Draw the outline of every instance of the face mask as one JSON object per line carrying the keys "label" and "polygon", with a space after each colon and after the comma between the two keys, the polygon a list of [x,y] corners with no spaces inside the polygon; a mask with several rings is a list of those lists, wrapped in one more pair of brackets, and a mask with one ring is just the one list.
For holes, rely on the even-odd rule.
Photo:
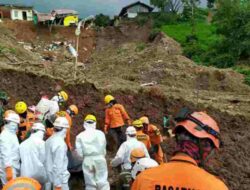
{"label": "face mask", "polygon": [[5,128],[11,132],[14,133],[16,133],[18,129],[18,124],[13,122],[8,122],[10,123],[5,124]]}
{"label": "face mask", "polygon": [[56,133],[63,138],[66,138],[67,129],[65,128],[63,128],[63,129],[57,132]]}
{"label": "face mask", "polygon": [[84,121],[83,127],[87,130],[92,129],[96,129],[96,122],[91,123],[85,122]]}

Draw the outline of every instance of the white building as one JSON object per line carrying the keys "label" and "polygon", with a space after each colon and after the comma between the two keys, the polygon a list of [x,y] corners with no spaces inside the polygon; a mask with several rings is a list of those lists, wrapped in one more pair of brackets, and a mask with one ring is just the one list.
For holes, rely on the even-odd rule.
{"label": "white building", "polygon": [[23,20],[32,21],[33,19],[33,7],[28,6],[14,5],[0,5],[0,12],[2,16],[0,17],[6,18],[10,18],[12,20]]}
{"label": "white building", "polygon": [[21,8],[15,7],[17,8],[13,8],[11,11],[11,19],[14,20],[23,20],[32,21],[33,19],[33,12],[31,7],[31,9],[25,8]]}

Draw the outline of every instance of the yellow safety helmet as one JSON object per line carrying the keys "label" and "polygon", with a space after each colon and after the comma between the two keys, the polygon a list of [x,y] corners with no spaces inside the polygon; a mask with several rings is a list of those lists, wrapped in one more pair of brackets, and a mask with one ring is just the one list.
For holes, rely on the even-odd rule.
{"label": "yellow safety helmet", "polygon": [[60,111],[56,113],[56,116],[61,117],[66,117],[66,111]]}
{"label": "yellow safety helmet", "polygon": [[143,124],[141,120],[135,120],[134,122],[133,120],[132,126],[136,127],[137,128],[142,128],[143,126]]}
{"label": "yellow safety helmet", "polygon": [[111,101],[115,99],[112,95],[106,95],[104,99],[105,104],[109,104]]}
{"label": "yellow safety helmet", "polygon": [[76,105],[70,105],[69,107],[70,111],[74,113],[74,115],[76,115],[80,112],[79,111]]}
{"label": "yellow safety helmet", "polygon": [[58,94],[59,96],[63,98],[64,101],[67,101],[68,99],[68,94],[64,91],[60,91]]}
{"label": "yellow safety helmet", "polygon": [[144,116],[140,118],[141,122],[144,124],[149,124],[149,120],[148,117]]}
{"label": "yellow safety helmet", "polygon": [[16,103],[15,108],[16,113],[21,114],[22,114],[27,111],[27,104],[25,102],[21,101],[20,101]]}
{"label": "yellow safety helmet", "polygon": [[92,121],[96,122],[97,121],[95,116],[91,114],[90,114],[86,116],[84,120],[85,121]]}

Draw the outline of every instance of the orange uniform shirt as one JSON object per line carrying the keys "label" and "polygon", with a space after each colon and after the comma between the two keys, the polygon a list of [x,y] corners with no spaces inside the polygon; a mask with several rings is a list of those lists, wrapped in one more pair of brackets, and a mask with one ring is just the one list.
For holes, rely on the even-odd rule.
{"label": "orange uniform shirt", "polygon": [[169,163],[163,164],[158,167],[147,170],[138,175],[132,186],[132,190],[228,190],[225,184],[220,180],[214,176],[202,169],[198,167],[196,163],[191,157],[178,155],[173,157]]}
{"label": "orange uniform shirt", "polygon": [[65,116],[69,123],[70,128],[67,130],[65,141],[67,145],[70,150],[73,148],[71,144],[70,130],[72,126],[72,119],[68,113],[67,112]]}
{"label": "orange uniform shirt", "polygon": [[21,118],[20,124],[19,127],[20,132],[21,136],[20,135],[21,140],[24,140],[26,137],[27,132],[30,131],[31,128],[33,124],[36,120],[36,115],[30,112],[27,112],[27,114],[26,118]]}
{"label": "orange uniform shirt", "polygon": [[143,131],[150,137],[151,144],[154,145],[160,144],[163,140],[161,135],[160,131],[155,125],[149,124],[148,127],[147,131]]}
{"label": "orange uniform shirt", "polygon": [[106,109],[105,112],[105,131],[106,131],[110,128],[115,128],[119,127],[124,126],[126,120],[128,120],[130,123],[130,118],[127,113],[123,105],[119,104],[116,104],[111,107]]}
{"label": "orange uniform shirt", "polygon": [[142,132],[144,131],[137,131],[136,137],[137,135],[137,140],[143,142],[148,150],[150,149],[151,145],[151,144],[149,136],[144,133]]}

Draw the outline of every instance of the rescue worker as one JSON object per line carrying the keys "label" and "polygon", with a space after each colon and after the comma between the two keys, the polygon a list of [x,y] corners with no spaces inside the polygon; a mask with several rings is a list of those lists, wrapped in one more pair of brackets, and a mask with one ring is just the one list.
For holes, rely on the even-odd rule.
{"label": "rescue worker", "polygon": [[136,129],[137,133],[136,134],[137,140],[143,142],[145,145],[148,151],[150,151],[151,145],[150,139],[148,135],[143,132],[143,124],[141,120],[135,120],[135,122],[134,120],[132,124]]}
{"label": "rescue worker", "polygon": [[220,138],[220,131],[216,121],[207,114],[203,112],[184,112],[175,119],[178,121],[174,131],[176,138],[177,145],[175,153],[169,163],[163,164],[158,167],[142,172],[133,183],[132,190],[146,190],[153,189],[157,190],[168,189],[190,189],[213,190],[228,190],[225,184],[220,180],[200,167],[205,165],[215,150],[219,149],[221,141]]}
{"label": "rescue worker", "polygon": [[36,107],[36,111],[41,113],[38,116],[41,121],[44,122],[44,123],[46,127],[46,136],[49,137],[53,134],[53,122],[55,121],[56,117],[56,113],[59,112],[60,108],[68,99],[68,95],[65,91],[61,91],[50,100],[45,96],[43,96],[39,102]]}
{"label": "rescue worker", "polygon": [[132,165],[133,165],[131,173],[133,180],[135,179],[137,175],[141,173],[143,171],[150,168],[157,167],[158,165],[158,163],[154,160],[150,158],[146,158],[143,150],[139,148],[135,148],[137,149],[132,150],[130,157]]}
{"label": "rescue worker", "polygon": [[19,177],[15,179],[8,182],[3,188],[3,190],[16,190],[20,189],[25,190],[41,190],[41,186],[38,181],[37,181],[34,179],[26,177]]}
{"label": "rescue worker", "polygon": [[73,147],[71,143],[71,133],[70,133],[72,125],[72,118],[76,115],[77,115],[79,111],[76,105],[70,105],[66,111],[61,111],[58,113],[56,114],[59,116],[66,117],[67,121],[68,120],[70,128],[67,131],[66,138],[65,140],[69,150],[73,150]]}
{"label": "rescue worker", "polygon": [[4,110],[5,112],[4,108],[8,103],[9,98],[6,92],[5,92],[1,90],[0,91],[0,130],[1,128],[4,124]]}
{"label": "rescue worker", "polygon": [[79,156],[83,158],[82,168],[84,176],[85,186],[85,190],[109,190],[110,188],[108,180],[108,174],[107,163],[105,158],[106,152],[106,141],[104,133],[101,131],[96,129],[96,117],[93,115],[87,115],[84,120],[83,126],[85,130],[79,134],[76,138],[76,149]]}
{"label": "rescue worker", "polygon": [[19,175],[20,167],[19,145],[18,139],[16,133],[18,129],[18,125],[20,124],[20,118],[13,110],[12,112],[8,111],[9,112],[5,114],[4,120],[6,124],[4,125],[2,133],[0,135],[0,176],[2,184],[4,185],[9,181],[15,178]]}
{"label": "rescue worker", "polygon": [[109,95],[107,95],[106,97],[105,95],[104,101],[106,105],[105,116],[105,125],[104,130],[105,134],[109,134],[114,140],[116,144],[116,151],[119,147],[126,139],[124,132],[125,128],[124,128],[126,124],[130,125],[131,123],[130,118],[125,109],[123,105],[117,103],[117,102],[113,96]]}
{"label": "rescue worker", "polygon": [[68,120],[64,117],[57,117],[54,123],[53,122],[54,130],[54,134],[45,142],[46,164],[46,170],[48,177],[48,181],[50,182],[46,184],[46,190],[50,190],[51,189],[51,185],[53,185],[54,190],[69,190],[68,182],[70,175],[70,174],[67,169],[68,164],[67,151],[67,146],[65,142],[66,133],[69,126]]}
{"label": "rescue worker", "polygon": [[23,177],[27,177],[35,179],[43,186],[44,186],[47,181],[47,177],[45,167],[45,143],[44,139],[45,131],[45,126],[41,123],[34,123],[32,127],[31,134],[31,135],[28,139],[21,143],[19,148],[21,160],[21,176]]}
{"label": "rescue worker", "polygon": [[18,137],[20,142],[24,141],[26,139],[28,131],[30,131],[33,124],[36,120],[36,116],[32,112],[28,111],[28,108],[26,103],[22,101],[20,101],[15,104],[15,110],[18,115],[19,113],[20,119],[20,123],[18,131]]}
{"label": "rescue worker", "polygon": [[145,146],[142,142],[138,141],[136,137],[136,129],[133,127],[131,126],[127,128],[126,133],[127,139],[120,147],[114,159],[112,159],[111,164],[112,167],[116,167],[120,165],[121,165],[122,170],[128,170],[130,171],[132,167],[131,164],[130,155],[132,150],[136,148],[140,148],[144,150],[146,157],[150,157],[147,150]]}
{"label": "rescue worker", "polygon": [[151,144],[150,152],[150,156],[151,154],[153,159],[154,159],[160,164],[164,162],[164,155],[161,146],[162,141],[163,143],[163,139],[159,129],[154,125],[149,123],[149,121],[148,117],[144,117],[146,116],[142,117],[141,116],[140,120],[143,124],[143,132],[149,136]]}

